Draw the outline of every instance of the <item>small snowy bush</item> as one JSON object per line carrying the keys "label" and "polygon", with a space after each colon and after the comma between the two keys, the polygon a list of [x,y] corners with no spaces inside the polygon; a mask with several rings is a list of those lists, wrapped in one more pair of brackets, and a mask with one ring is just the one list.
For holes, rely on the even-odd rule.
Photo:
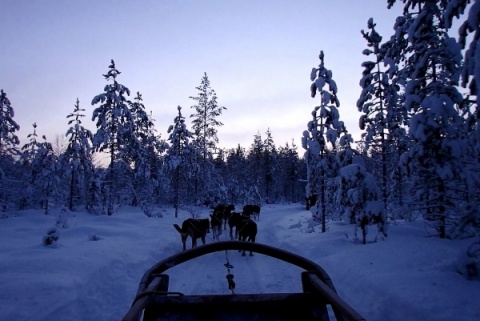
{"label": "small snowy bush", "polygon": [[59,228],[65,229],[69,228],[68,215],[68,210],[64,208],[63,208],[60,213],[56,220],[55,226]]}
{"label": "small snowy bush", "polygon": [[44,246],[52,246],[57,245],[57,243],[60,237],[60,234],[56,227],[52,228],[50,228],[47,233],[48,234],[43,237],[43,242]]}
{"label": "small snowy bush", "polygon": [[92,234],[90,235],[89,236],[89,240],[92,241],[98,241],[102,239],[103,239],[103,237],[96,234]]}

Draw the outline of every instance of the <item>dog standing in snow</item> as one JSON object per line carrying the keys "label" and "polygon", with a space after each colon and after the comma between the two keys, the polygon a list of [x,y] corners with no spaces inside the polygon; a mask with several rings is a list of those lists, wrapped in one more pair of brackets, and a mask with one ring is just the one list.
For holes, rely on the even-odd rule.
{"label": "dog standing in snow", "polygon": [[178,224],[173,224],[176,230],[180,233],[183,247],[183,250],[186,250],[186,239],[190,236],[192,240],[192,248],[197,246],[197,239],[200,237],[204,245],[206,242],[205,238],[210,226],[209,219],[196,219],[190,218],[183,221],[181,229]]}

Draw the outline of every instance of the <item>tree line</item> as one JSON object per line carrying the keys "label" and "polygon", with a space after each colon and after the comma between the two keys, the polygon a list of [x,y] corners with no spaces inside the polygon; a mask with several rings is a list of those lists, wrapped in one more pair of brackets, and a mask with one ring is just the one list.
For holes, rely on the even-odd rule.
{"label": "tree line", "polygon": [[[362,131],[361,139],[353,149],[352,138],[339,116],[340,104],[332,71],[325,67],[325,52],[320,52],[320,65],[311,72],[311,97],[319,97],[320,103],[312,112],[313,117],[303,135],[302,146],[306,150],[305,159],[307,165],[308,193],[319,198],[315,214],[325,232],[325,219],[336,216],[350,223],[373,222],[400,219],[412,220],[422,214],[432,233],[442,238],[473,236],[479,231],[480,216],[476,205],[479,201],[479,117],[477,83],[480,78],[478,60],[479,27],[477,19],[480,12],[480,3],[463,0],[388,0],[388,10],[398,2],[403,3],[403,15],[398,17],[393,25],[394,33],[386,41],[377,31],[373,17],[367,21],[367,30],[361,30],[361,34],[366,41],[366,47],[363,52],[369,59],[362,64],[363,70],[359,83],[362,89],[357,102],[357,108],[360,113],[359,126]],[[459,30],[452,30],[454,23],[460,24]]]}
{"label": "tree line", "polygon": [[[21,147],[16,133],[21,127],[14,121],[14,109],[3,89],[0,98],[1,115],[0,122],[0,199],[4,213],[11,209],[43,208],[47,214],[51,206],[64,206],[71,210],[85,208],[95,214],[112,215],[118,205],[140,206],[147,215],[152,215],[156,204],[170,204],[176,207],[176,215],[180,206],[222,203],[299,202],[304,194],[303,183],[299,182],[303,166],[294,143],[277,148],[268,129],[265,140],[258,132],[248,149],[240,146],[230,149],[219,148],[217,133],[219,127],[223,125],[218,118],[226,108],[218,104],[216,94],[206,73],[202,77],[200,86],[196,87],[197,94],[190,97],[193,101],[192,126],[188,128],[181,106],[176,107],[176,115],[164,139],[157,133],[151,114],[147,112],[139,92],[130,100],[130,89],[117,81],[120,73],[112,59],[104,78],[108,82],[103,92],[93,97],[91,104],[94,108],[92,115],[97,130],[93,133],[81,124],[86,112],[77,99],[72,112],[66,116],[69,127],[66,133],[67,145],[62,149],[47,141],[45,136],[40,138],[37,132],[37,124],[33,124],[33,131],[27,137],[29,141]],[[96,163],[94,159],[99,153],[108,159],[106,165]]]}
{"label": "tree line", "polygon": [[[65,205],[72,210],[82,206],[95,213],[112,215],[119,204],[139,206],[150,216],[156,204],[171,204],[177,208],[191,204],[287,202],[303,201],[305,196],[315,198],[314,216],[326,232],[328,219],[342,219],[347,222],[406,219],[411,221],[421,214],[435,234],[441,237],[457,237],[475,234],[480,226],[480,215],[475,205],[479,202],[480,117],[477,92],[480,70],[477,66],[480,2],[466,0],[387,0],[388,9],[400,2],[404,12],[393,23],[394,34],[385,40],[377,31],[374,19],[370,18],[359,35],[365,39],[363,71],[359,76],[361,89],[356,107],[360,113],[361,140],[355,142],[340,118],[340,99],[332,70],[327,68],[325,52],[320,51],[318,67],[311,70],[311,96],[319,102],[311,112],[312,118],[302,136],[303,155],[299,155],[295,142],[277,148],[269,129],[264,140],[258,133],[249,148],[222,149],[218,147],[217,131],[223,125],[219,118],[226,108],[220,105],[205,72],[193,97],[192,126],[188,126],[179,105],[166,139],[157,134],[152,117],[145,109],[140,92],[130,101],[130,90],[118,82],[119,71],[112,60],[104,77],[108,83],[103,92],[92,99],[93,115],[97,130],[94,134],[81,125],[85,111],[76,100],[72,113],[68,115],[68,145],[62,153],[54,153],[51,143],[38,138],[35,123],[28,143],[20,148],[16,132],[20,127],[13,119],[13,109],[5,93],[1,91],[0,112],[0,199],[3,209],[41,207],[47,212],[52,202]],[[94,153],[108,154],[108,167],[95,166]]]}

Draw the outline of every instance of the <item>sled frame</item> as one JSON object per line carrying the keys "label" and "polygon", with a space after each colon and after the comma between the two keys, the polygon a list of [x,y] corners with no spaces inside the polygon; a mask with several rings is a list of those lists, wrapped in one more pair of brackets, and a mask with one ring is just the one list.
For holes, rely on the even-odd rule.
{"label": "sled frame", "polygon": [[[231,319],[240,320],[260,320],[264,321],[275,320],[288,321],[292,320],[321,321],[335,320],[340,321],[360,321],[365,320],[360,314],[339,297],[331,279],[324,269],[314,262],[293,253],[264,244],[240,241],[221,241],[196,247],[171,256],[159,262],[146,271],[140,282],[136,296],[128,312],[123,317],[122,321],[157,321],[180,320],[211,321]],[[184,295],[178,292],[169,292],[169,276],[163,273],[173,267],[193,259],[207,254],[226,250],[245,250],[269,256],[297,266],[304,270],[301,274],[302,292],[296,293],[230,294],[200,295]]]}

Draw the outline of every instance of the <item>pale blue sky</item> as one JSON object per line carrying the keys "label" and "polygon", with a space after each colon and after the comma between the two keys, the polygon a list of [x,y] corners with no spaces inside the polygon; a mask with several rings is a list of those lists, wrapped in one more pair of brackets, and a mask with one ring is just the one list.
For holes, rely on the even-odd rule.
{"label": "pale blue sky", "polygon": [[358,119],[360,115],[355,105],[360,93],[361,63],[367,59],[361,52],[367,46],[359,30],[366,28],[368,18],[373,17],[384,40],[390,37],[395,18],[401,11],[400,3],[388,11],[386,0],[301,0],[297,1],[243,0],[176,0],[99,1],[47,0],[2,0],[0,26],[0,88],[6,92],[15,111],[15,119],[21,127],[19,135],[23,146],[36,121],[38,133],[52,142],[56,135],[64,135],[68,127],[66,117],[72,110],[78,96],[81,107],[86,109],[84,125],[94,131],[92,98],[102,92],[107,83],[102,74],[106,73],[111,58],[122,73],[117,80],[130,89],[132,100],[138,90],[142,94],[147,111],[153,111],[157,131],[165,138],[180,105],[187,120],[193,111],[190,96],[195,96],[204,72],[208,75],[212,88],[216,91],[219,104],[227,108],[219,118],[224,124],[218,132],[221,147],[234,147],[239,143],[248,149],[258,131],[264,140],[268,127],[277,146],[294,141],[300,147],[302,134],[311,118],[311,112],[319,101],[310,97],[310,70],[319,64],[318,53],[324,50],[326,67],[332,70],[339,92],[341,118],[355,138],[359,138]]}

